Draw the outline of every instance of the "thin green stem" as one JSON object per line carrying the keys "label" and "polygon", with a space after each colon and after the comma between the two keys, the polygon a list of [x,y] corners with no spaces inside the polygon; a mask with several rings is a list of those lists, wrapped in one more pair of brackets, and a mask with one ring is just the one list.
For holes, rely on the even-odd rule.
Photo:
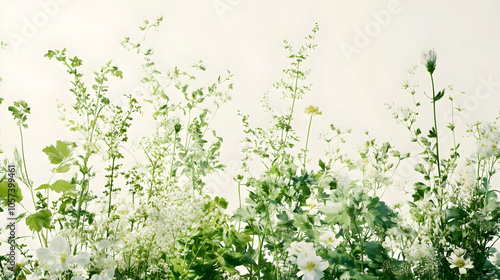
{"label": "thin green stem", "polygon": [[282,139],[282,143],[285,143],[287,139],[289,131],[290,123],[291,125],[291,120],[293,119],[293,115],[295,104],[297,98],[296,93],[297,95],[299,76],[299,69],[300,63],[297,63],[296,74],[294,87],[294,91],[292,95],[293,100],[292,101],[291,110],[289,116],[288,122],[286,127],[284,128],[286,129],[284,138]]}
{"label": "thin green stem", "polygon": [[24,172],[26,176],[26,180],[29,186],[30,185],[32,188],[32,184],[29,178],[28,174],[28,170],[27,170],[25,154],[24,143],[23,137],[22,128],[20,125],[19,127],[21,142],[21,149],[23,161],[24,168]]}
{"label": "thin green stem", "polygon": [[110,216],[111,212],[111,208],[112,196],[114,179],[115,161],[116,157],[114,155],[112,159],[112,160],[110,180],[109,188],[108,205],[108,219]]}
{"label": "thin green stem", "polygon": [[21,151],[23,164],[24,168],[24,172],[26,177],[26,183],[28,187],[30,190],[32,201],[36,212],[36,203],[34,199],[34,195],[33,188],[32,184],[30,182],[26,165],[26,162],[24,148],[24,141],[23,137],[22,128],[23,127],[19,126],[20,135],[21,145]]}
{"label": "thin green stem", "polygon": [[308,145],[309,136],[310,134],[310,130],[312,122],[313,114],[310,115],[310,119],[309,121],[307,133],[305,146],[304,153],[304,161],[303,166],[305,172],[306,170],[306,165]]}
{"label": "thin green stem", "polygon": [[437,121],[436,112],[435,88],[434,83],[433,76],[431,73],[431,77],[433,96],[433,102],[432,100],[433,106],[433,111],[434,125],[436,137],[436,153],[438,169],[438,173],[440,181],[440,184],[442,184],[441,179],[442,179],[441,174],[440,162],[439,151],[439,141]]}
{"label": "thin green stem", "polygon": [[174,160],[176,153],[176,149],[177,137],[178,133],[176,129],[175,131],[173,147],[173,151],[172,154],[170,167],[169,178],[172,179],[173,169],[174,164]]}
{"label": "thin green stem", "polygon": [[361,263],[361,272],[364,272],[364,238],[362,238],[356,219],[356,214],[354,213],[351,215],[350,215],[353,222],[355,226],[356,233],[358,237],[360,243],[361,255],[360,259]]}

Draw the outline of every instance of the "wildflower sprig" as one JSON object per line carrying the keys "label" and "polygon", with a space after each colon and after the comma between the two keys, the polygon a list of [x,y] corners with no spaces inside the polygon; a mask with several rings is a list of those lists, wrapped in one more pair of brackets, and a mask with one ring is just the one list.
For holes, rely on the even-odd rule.
{"label": "wildflower sprig", "polygon": [[[31,107],[21,99],[9,107],[21,135],[21,150],[14,149],[14,163],[6,159],[0,169],[0,212],[17,204],[23,208],[15,220],[24,222],[40,245],[31,249],[18,238],[7,241],[25,258],[8,271],[9,256],[0,256],[0,279],[41,279],[91,280],[134,279],[148,280],[179,279],[315,279],[468,280],[500,278],[500,269],[495,247],[500,237],[500,203],[495,185],[500,155],[500,116],[492,122],[479,122],[469,126],[468,132],[476,142],[476,151],[468,157],[461,155],[456,137],[455,114],[460,114],[451,85],[436,93],[437,55],[433,49],[424,55],[424,66],[431,79],[432,94],[420,93],[420,89],[406,81],[403,86],[413,100],[413,107],[396,109],[393,117],[410,132],[410,139],[418,150],[412,153],[402,153],[390,142],[380,142],[368,132],[354,155],[344,151],[344,146],[354,142],[353,131],[331,124],[328,132],[320,135],[327,149],[322,158],[314,159],[309,146],[313,118],[323,114],[317,106],[302,106],[300,101],[311,88],[307,81],[310,70],[304,70],[318,30],[317,24],[298,50],[285,40],[290,66],[283,70],[283,78],[273,85],[287,108],[283,111],[275,110],[273,96],[266,92],[261,105],[270,116],[270,125],[256,127],[250,123],[250,116],[240,112],[245,134],[241,171],[234,177],[238,194],[238,207],[232,218],[228,213],[228,201],[206,191],[207,177],[223,170],[220,155],[223,140],[210,124],[217,112],[229,99],[231,72],[207,84],[198,78],[208,71],[202,61],[165,71],[155,58],[155,51],[148,47],[147,35],[160,27],[163,17],[153,21],[143,21],[139,42],[127,37],[121,45],[143,58],[142,95],[126,94],[119,96],[115,94],[109,80],[113,77],[123,78],[124,73],[110,61],[93,73],[91,86],[85,85],[82,58],[68,56],[65,49],[48,51],[46,57],[60,62],[72,78],[70,91],[75,99],[71,106],[57,105],[63,120],[73,135],[45,146],[47,178],[42,182],[28,174],[30,164],[24,148],[28,126],[37,121],[29,118]],[[446,130],[440,123],[437,104],[447,97],[453,112]],[[411,157],[416,175],[400,178],[397,168]],[[402,201],[391,206],[383,201],[384,196],[397,188],[403,192]],[[307,129],[295,129],[298,115],[309,119]],[[139,141],[131,128],[138,123],[142,126]],[[428,112],[432,119],[427,123],[419,119]],[[444,141],[444,133],[451,133],[453,141]],[[245,187],[249,194],[245,201],[241,192]],[[23,199],[27,188],[32,199]],[[413,67],[409,72],[413,75],[419,68]],[[297,108],[306,108],[301,116]],[[432,104],[427,109],[425,98]]]}
{"label": "wildflower sprig", "polygon": [[[489,127],[496,127],[496,122],[486,126],[479,123],[470,127],[470,132],[474,134],[478,143],[477,155],[463,159],[460,164],[459,144],[455,139],[455,127],[453,115],[451,123],[447,127],[452,134],[453,145],[450,149],[449,158],[445,158],[440,152],[442,145],[439,140],[441,136],[438,132],[438,124],[436,103],[445,96],[445,89],[436,93],[434,89],[434,76],[437,58],[435,51],[431,50],[425,56],[424,64],[431,78],[432,96],[426,96],[431,100],[432,106],[433,125],[426,137],[417,125],[418,112],[408,109],[403,109],[394,114],[395,118],[403,123],[412,134],[412,141],[418,144],[423,150],[421,154],[423,161],[415,164],[415,169],[424,179],[414,184],[413,202],[409,202],[411,216],[420,235],[415,236],[414,243],[418,240],[429,242],[434,251],[434,258],[411,260],[413,270],[412,275],[416,279],[427,279],[428,273],[420,269],[422,263],[434,263],[435,269],[434,277],[441,279],[448,279],[453,275],[459,279],[478,279],[484,274],[483,270],[492,266],[488,258],[493,252],[491,245],[498,237],[498,223],[491,221],[498,216],[498,197],[491,189],[491,176],[496,173],[496,161],[492,153],[485,152],[480,147],[495,147],[483,144],[482,139]],[[454,99],[451,95],[449,99],[454,114],[460,113],[459,107],[454,107]],[[498,275],[498,269],[492,269],[487,275]],[[409,91],[414,99],[417,94],[415,89]],[[422,105],[415,100],[415,109]],[[407,84],[406,89],[412,88]]]}

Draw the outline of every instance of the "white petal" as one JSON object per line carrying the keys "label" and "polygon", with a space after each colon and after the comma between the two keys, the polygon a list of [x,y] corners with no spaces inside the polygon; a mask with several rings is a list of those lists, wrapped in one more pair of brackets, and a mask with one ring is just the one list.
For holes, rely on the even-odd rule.
{"label": "white petal", "polygon": [[53,252],[58,253],[63,253],[61,252],[69,253],[70,251],[69,245],[66,239],[60,236],[57,236],[50,242],[49,247]]}
{"label": "white petal", "polygon": [[36,252],[38,259],[44,262],[52,262],[57,260],[57,258],[52,250],[51,250],[47,248],[39,248]]}
{"label": "white petal", "polygon": [[90,253],[86,252],[81,252],[74,256],[71,256],[68,261],[69,262],[73,264],[78,264],[83,266],[89,264],[90,262]]}
{"label": "white petal", "polygon": [[113,269],[109,269],[105,270],[107,272],[105,272],[108,277],[110,280],[113,279],[115,271],[114,267]]}
{"label": "white petal", "polygon": [[60,262],[56,262],[54,263],[50,266],[50,270],[53,272],[64,270],[66,269],[62,269],[62,267]]}
{"label": "white petal", "polygon": [[321,262],[318,267],[320,271],[323,271],[329,267],[329,262],[327,261],[323,261],[325,262]]}

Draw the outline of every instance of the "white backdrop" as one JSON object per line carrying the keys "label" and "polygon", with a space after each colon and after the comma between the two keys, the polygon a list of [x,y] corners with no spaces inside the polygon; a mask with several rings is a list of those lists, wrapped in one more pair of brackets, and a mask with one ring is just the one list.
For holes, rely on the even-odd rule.
{"label": "white backdrop", "polygon": [[[234,75],[233,100],[219,111],[214,124],[223,138],[222,161],[228,166],[227,173],[210,179],[209,186],[215,194],[227,196],[235,206],[236,188],[230,177],[235,176],[240,156],[241,125],[236,113],[238,109],[259,119],[260,101],[263,92],[272,91],[272,84],[281,78],[281,69],[287,66],[282,40],[286,39],[298,47],[317,21],[320,28],[317,38],[318,48],[310,54],[309,65],[312,69],[310,80],[314,85],[309,95],[297,105],[300,110],[311,104],[320,107],[324,114],[316,119],[311,133],[314,156],[322,155],[323,148],[316,140],[319,133],[327,130],[330,123],[353,129],[352,146],[360,144],[363,131],[370,130],[373,137],[392,143],[404,151],[414,151],[404,128],[394,122],[383,104],[393,102],[402,105],[409,104],[410,98],[400,87],[408,77],[407,69],[420,64],[415,80],[420,86],[419,94],[430,91],[429,81],[421,64],[421,53],[434,48],[438,55],[435,79],[438,90],[451,84],[457,93],[466,92],[456,100],[465,110],[457,119],[458,135],[466,130],[465,124],[479,120],[492,121],[500,110],[500,1],[426,1],[394,0],[389,1],[207,0],[139,0],[30,0],[16,1],[0,0],[0,40],[10,44],[5,51],[0,51],[0,76],[4,80],[0,87],[0,94],[5,100],[0,109],[0,128],[1,146],[9,158],[15,146],[19,147],[19,136],[7,108],[14,100],[25,99],[33,109],[29,121],[30,129],[26,132],[28,165],[36,184],[44,183],[50,177],[48,162],[41,149],[66,136],[67,130],[58,119],[56,100],[70,104],[69,78],[60,64],[43,57],[47,50],[67,48],[70,55],[78,55],[85,63],[84,70],[93,71],[110,59],[124,71],[125,79],[112,83],[111,94],[131,93],[140,81],[140,60],[118,44],[126,36],[139,39],[142,20],[165,17],[158,33],[152,34],[148,42],[156,51],[155,58],[165,70],[178,66],[185,67],[203,59],[209,74],[215,77],[229,69]],[[439,123],[443,128],[449,119],[448,104],[440,106]],[[300,133],[306,129],[307,118],[295,121]]]}

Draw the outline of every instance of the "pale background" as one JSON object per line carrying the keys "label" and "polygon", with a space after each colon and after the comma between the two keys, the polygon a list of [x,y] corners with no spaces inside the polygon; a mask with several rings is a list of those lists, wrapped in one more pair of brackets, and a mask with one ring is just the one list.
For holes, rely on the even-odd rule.
{"label": "pale background", "polygon": [[[0,76],[4,80],[0,87],[0,94],[5,100],[0,110],[1,145],[6,157],[11,158],[14,147],[20,147],[18,132],[7,109],[14,100],[25,99],[32,109],[26,132],[28,167],[36,186],[47,181],[50,167],[42,148],[70,137],[58,117],[56,99],[70,105],[69,77],[61,65],[43,57],[47,50],[67,48],[69,55],[78,55],[84,62],[84,68],[90,74],[111,58],[124,72],[124,80],[111,83],[110,96],[133,92],[140,84],[140,60],[118,44],[128,35],[136,41],[140,35],[138,27],[144,19],[154,20],[158,16],[165,17],[158,33],[152,33],[148,42],[156,50],[155,59],[163,70],[189,66],[203,59],[208,75],[215,77],[229,69],[235,76],[233,98],[218,114],[214,124],[223,138],[222,160],[228,167],[226,173],[209,179],[209,188],[213,194],[227,196],[233,209],[236,205],[236,185],[231,179],[237,172],[243,134],[237,110],[251,114],[258,124],[265,125],[265,118],[258,115],[262,93],[272,90],[272,84],[281,78],[281,69],[287,66],[282,40],[286,39],[298,47],[317,21],[320,28],[317,37],[318,48],[312,52],[308,64],[312,69],[310,80],[314,85],[308,96],[296,105],[300,113],[308,105],[318,105],[324,114],[315,119],[311,134],[311,167],[315,168],[318,156],[322,155],[324,146],[317,140],[319,133],[327,131],[330,123],[354,130],[349,144],[354,149],[364,140],[363,131],[370,130],[372,136],[382,141],[389,141],[403,151],[415,151],[404,128],[396,124],[383,104],[409,105],[412,99],[401,88],[402,82],[410,77],[406,71],[417,64],[420,68],[412,81],[420,85],[419,95],[430,91],[430,83],[421,63],[421,54],[434,47],[438,55],[435,79],[438,90],[452,84],[455,94],[466,92],[455,100],[465,111],[457,119],[457,133],[462,136],[468,123],[494,120],[500,109],[500,1],[349,1],[189,0],[179,1],[85,0],[32,0],[14,1],[0,0],[0,40],[10,44],[6,51],[0,51]],[[443,101],[438,117],[442,128],[449,120],[449,104]],[[304,136],[308,118],[304,115],[295,122],[300,135]]]}

